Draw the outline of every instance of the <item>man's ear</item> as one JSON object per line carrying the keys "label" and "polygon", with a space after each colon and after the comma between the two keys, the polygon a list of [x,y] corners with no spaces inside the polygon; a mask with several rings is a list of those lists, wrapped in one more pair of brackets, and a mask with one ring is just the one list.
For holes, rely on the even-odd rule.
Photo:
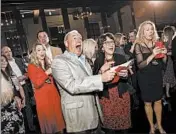
{"label": "man's ear", "polygon": [[68,47],[68,42],[66,40],[64,43],[66,47],[67,49]]}

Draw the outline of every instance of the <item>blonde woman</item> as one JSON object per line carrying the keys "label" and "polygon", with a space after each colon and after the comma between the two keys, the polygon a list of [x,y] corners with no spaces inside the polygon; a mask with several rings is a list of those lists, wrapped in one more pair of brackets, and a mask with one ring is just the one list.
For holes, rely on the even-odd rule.
{"label": "blonde woman", "polygon": [[83,54],[85,55],[87,60],[92,68],[93,70],[93,65],[96,58],[96,54],[98,49],[98,45],[96,41],[93,39],[87,39],[83,41]]}
{"label": "blonde woman", "polygon": [[46,51],[43,45],[39,43],[35,43],[37,44],[34,44],[33,49],[31,56],[30,63],[28,66],[28,74],[31,81],[34,87],[34,97],[35,95],[37,113],[39,121],[41,132],[42,133],[54,133],[58,132],[61,133],[65,127],[64,119],[63,119],[61,107],[61,103],[60,96],[54,83],[50,66],[51,64],[49,59],[46,55]]}
{"label": "blonde woman", "polygon": [[[150,126],[150,133],[155,133],[155,126],[153,122],[153,110],[154,110],[156,117],[158,129],[159,129],[160,133],[166,133],[163,128],[161,123],[162,121],[162,108],[161,99],[163,95],[163,91],[162,84],[163,84],[162,79],[162,71],[164,63],[166,63],[166,58],[167,58],[166,54],[167,52],[166,48],[163,48],[155,47],[155,43],[158,39],[158,36],[154,23],[150,21],[146,21],[140,24],[135,43],[135,51],[138,69],[138,81],[141,92],[142,98],[144,102],[145,106],[145,110]],[[162,53],[166,55],[162,58],[158,59],[155,58],[156,55]],[[154,107],[152,107],[152,103],[154,103]]]}

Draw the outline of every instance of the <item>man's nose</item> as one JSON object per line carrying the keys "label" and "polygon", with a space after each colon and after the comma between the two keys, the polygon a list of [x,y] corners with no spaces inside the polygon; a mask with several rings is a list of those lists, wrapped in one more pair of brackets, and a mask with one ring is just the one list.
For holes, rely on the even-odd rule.
{"label": "man's nose", "polygon": [[80,43],[83,41],[81,39],[77,39],[77,42]]}

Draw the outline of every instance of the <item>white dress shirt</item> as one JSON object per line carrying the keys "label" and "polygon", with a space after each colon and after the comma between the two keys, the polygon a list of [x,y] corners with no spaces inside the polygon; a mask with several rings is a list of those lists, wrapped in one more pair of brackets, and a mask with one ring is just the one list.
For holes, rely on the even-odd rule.
{"label": "white dress shirt", "polygon": [[[15,61],[14,57],[12,60],[9,60],[9,63],[11,67],[13,72],[14,72],[17,77],[23,76],[22,75],[22,73]],[[25,80],[24,79],[23,81],[19,83],[22,85],[26,84],[25,83]]]}
{"label": "white dress shirt", "polygon": [[46,48],[46,55],[50,58],[51,62],[53,58],[50,46],[44,48]]}

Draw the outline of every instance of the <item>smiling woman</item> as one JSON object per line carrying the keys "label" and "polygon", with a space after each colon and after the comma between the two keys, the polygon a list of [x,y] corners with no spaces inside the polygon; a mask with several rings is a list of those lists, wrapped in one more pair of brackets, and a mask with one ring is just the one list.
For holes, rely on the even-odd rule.
{"label": "smiling woman", "polygon": [[[104,114],[104,120],[103,125],[102,127],[106,129],[106,133],[110,133],[109,132],[108,130],[113,131],[119,130],[123,130],[127,129],[131,127],[130,110],[130,96],[127,87],[126,88],[128,73],[127,68],[123,68],[120,72],[119,70],[113,81],[106,83],[104,83],[104,88],[103,92],[99,93],[100,98],[100,102],[102,106],[103,116]],[[99,48],[101,52],[99,53],[97,58],[94,63],[94,74],[102,73],[107,71],[108,70],[114,65],[119,65],[126,62],[125,57],[121,55],[117,54],[114,53],[115,49],[115,40],[113,34],[109,33],[105,33],[99,37],[98,42]]]}

